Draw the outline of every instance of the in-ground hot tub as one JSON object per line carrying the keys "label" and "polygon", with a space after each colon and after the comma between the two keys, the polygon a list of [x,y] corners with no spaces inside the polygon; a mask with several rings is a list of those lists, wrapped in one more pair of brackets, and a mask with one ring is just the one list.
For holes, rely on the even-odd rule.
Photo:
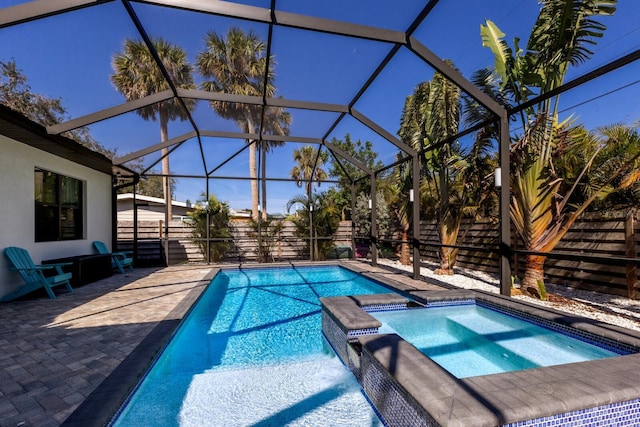
{"label": "in-ground hot tub", "polygon": [[613,357],[634,352],[627,348],[604,346],[570,335],[565,331],[559,331],[473,303],[421,308],[376,312],[370,314],[382,323],[379,333],[396,333],[457,378],[461,378],[522,370]]}
{"label": "in-ground hot tub", "polygon": [[[481,292],[461,291],[423,291],[411,293],[415,303],[396,295],[382,295],[329,298],[323,299],[323,332],[337,353],[358,379],[370,400],[388,425],[492,426],[497,425],[515,426],[572,425],[640,425],[640,337],[638,333]],[[527,320],[537,325],[602,347],[620,356],[486,375],[457,378],[397,334],[378,334],[382,323],[366,312],[371,310],[406,309],[419,305],[430,306],[473,304]],[[424,330],[428,331],[430,324],[424,324]]]}

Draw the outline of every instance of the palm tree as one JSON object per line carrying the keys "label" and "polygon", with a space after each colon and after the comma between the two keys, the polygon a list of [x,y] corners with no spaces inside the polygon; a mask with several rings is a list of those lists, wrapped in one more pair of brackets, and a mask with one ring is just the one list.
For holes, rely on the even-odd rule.
{"label": "palm tree", "polygon": [[[585,177],[584,182],[577,190],[578,194],[577,201],[583,201],[590,197],[597,188],[620,168],[620,159],[629,155],[632,147],[637,147],[640,142],[640,122],[629,125],[617,123],[599,128],[596,132],[597,136],[611,142],[601,154],[602,160],[596,161],[600,167],[594,169]],[[640,171],[635,165],[629,172],[622,175],[617,174],[617,178],[613,181],[599,193],[601,197],[594,201],[599,210],[617,211],[634,208],[639,205],[640,183],[637,179],[637,175]],[[579,152],[563,156],[563,167],[567,170],[567,174],[571,176],[572,172],[579,169],[573,165],[584,163],[584,158],[587,153]],[[573,159],[567,163],[565,159]],[[571,203],[577,203],[574,199]]]}
{"label": "palm tree", "polygon": [[[409,244],[409,232],[411,228],[413,216],[412,213],[412,205],[410,201],[409,192],[412,187],[413,189],[412,166],[404,162],[394,168],[394,179],[389,192],[390,196],[389,204],[391,207],[401,228],[402,233],[399,262],[404,265],[411,265],[411,256]],[[399,159],[400,154],[396,155]]]}
{"label": "palm tree", "polygon": [[[263,127],[265,132],[270,135],[289,135],[289,127],[291,123],[291,115],[281,107],[268,107],[264,112]],[[267,141],[263,140],[261,144],[262,158],[261,166],[262,172],[261,174],[263,178],[262,183],[262,220],[267,220],[267,195],[266,174],[266,164],[267,154],[274,148],[282,146],[286,143],[279,141]]]}
{"label": "palm tree", "polygon": [[287,204],[287,210],[291,210],[294,205],[299,205],[303,207],[292,218],[296,231],[296,235],[310,244],[306,249],[310,249],[312,260],[325,260],[326,254],[335,246],[331,238],[337,229],[340,219],[340,211],[338,207],[330,197],[327,197],[327,193],[321,193],[319,194],[313,194],[309,199],[308,195],[298,195],[291,199]]}
{"label": "palm tree", "polygon": [[[275,59],[272,55],[269,59],[270,68],[267,70],[266,44],[251,30],[247,33],[236,27],[232,27],[224,38],[213,32],[208,32],[205,40],[206,48],[197,55],[197,65],[201,73],[207,80],[201,83],[201,90],[239,95],[275,97],[276,91],[274,84],[275,74]],[[211,101],[210,105],[221,117],[233,120],[246,133],[258,133],[262,115],[262,107],[248,104],[217,101]],[[252,217],[257,222],[259,209],[257,163],[257,141],[248,139],[249,149],[249,165],[251,181],[252,203]],[[291,116],[284,116],[284,109],[269,110],[265,112],[264,131],[269,131],[273,134],[287,134]],[[268,151],[269,142],[263,142],[262,149]],[[270,114],[269,111],[278,111]]]}
{"label": "palm tree", "polygon": [[[306,195],[310,195],[312,183],[314,180],[319,188],[321,181],[327,179],[327,173],[321,168],[328,159],[328,152],[321,152],[318,158],[318,150],[312,146],[304,146],[299,149],[296,149],[293,154],[294,161],[298,162],[298,165],[293,167],[290,173],[291,178],[295,180],[298,187],[302,187],[303,181],[305,184]],[[316,164],[316,158],[318,159]]]}
{"label": "palm tree", "polygon": [[[527,254],[522,289],[529,294],[538,296],[543,293],[544,266],[547,256],[564,236],[570,227],[595,199],[604,194],[614,182],[624,176],[624,185],[629,185],[637,179],[638,141],[634,138],[617,139],[606,135],[601,139],[573,123],[571,119],[559,121],[559,97],[555,96],[521,111],[520,116],[522,131],[511,148],[511,197],[510,217],[526,251],[535,252]],[[592,53],[587,46],[595,44],[595,39],[601,37],[606,27],[594,18],[614,14],[616,0],[581,1],[563,0],[545,0],[532,30],[526,49],[521,49],[516,38],[513,51],[503,39],[504,35],[491,20],[481,27],[483,45],[490,48],[495,57],[495,70],[501,83],[495,96],[514,104],[526,102],[533,96],[551,91],[562,84],[570,66],[585,62]],[[588,197],[576,204],[572,203],[579,188],[586,183],[595,184],[590,178],[596,172],[605,170],[609,173],[590,188]],[[567,170],[566,153],[581,153],[582,158],[572,176],[561,176],[559,172]],[[614,163],[615,169],[608,168]]]}
{"label": "palm tree", "polygon": [[208,262],[218,262],[222,260],[227,252],[233,247],[232,236],[231,212],[227,203],[219,200],[215,195],[211,194],[205,204],[198,203],[192,211],[187,214],[192,220],[192,229],[191,236]]}
{"label": "palm tree", "polygon": [[[410,190],[413,186],[412,168],[405,164],[401,164],[394,169],[394,182],[390,204],[402,229],[402,240],[399,261],[404,265],[411,265],[410,249],[408,241],[413,218],[409,194]],[[424,123],[425,111],[430,90],[430,85],[427,81],[416,85],[413,93],[406,98],[401,117],[401,122],[398,134],[405,144],[420,150],[423,146],[426,135],[426,127]]]}
{"label": "palm tree", "polygon": [[269,262],[275,260],[274,250],[280,242],[281,233],[285,225],[283,220],[270,217],[272,218],[264,218],[259,222],[255,222],[250,218],[247,225],[248,225],[249,229],[246,233],[248,237],[256,239],[258,262]]}
{"label": "palm tree", "polygon": [[[491,142],[488,138],[477,138],[472,146],[464,150],[457,140],[440,146],[440,142],[458,133],[461,111],[461,90],[439,73],[435,73],[432,81],[420,83],[406,100],[398,133],[403,141],[421,153],[422,172],[420,192],[425,214],[436,221],[440,247],[439,251],[440,267],[434,271],[438,274],[452,274],[459,249],[451,247],[460,244],[466,235],[466,231],[461,234],[461,224],[465,216],[474,217],[479,208],[489,200],[488,196],[493,190],[487,183],[493,169],[490,167],[491,157],[488,152]],[[408,233],[408,228],[405,222],[403,229]]]}
{"label": "palm tree", "polygon": [[[114,72],[110,79],[118,91],[123,94],[127,101],[136,100],[171,88],[146,44],[141,40],[125,39],[123,51],[113,57],[112,64]],[[152,39],[152,46],[161,60],[163,65],[177,88],[195,89],[192,73],[193,67],[188,61],[185,50],[162,39]],[[159,120],[160,126],[161,142],[168,141],[168,122],[175,119],[186,120],[189,114],[176,99],[172,98],[137,110],[135,111],[145,120]],[[169,182],[169,167],[168,148],[163,148],[162,153],[162,167],[164,195],[169,220],[172,216],[171,205],[172,200]],[[195,105],[195,100],[184,100],[184,105],[191,110]]]}
{"label": "palm tree", "polygon": [[[455,141],[424,152],[422,161],[424,180],[419,193],[426,198],[422,204],[436,221],[439,240],[442,245],[456,245],[466,201],[464,175],[460,167],[463,155],[458,142]],[[460,118],[460,89],[447,80],[441,74],[436,73],[430,84],[426,86],[427,92],[426,103],[419,107],[422,114],[420,123],[424,130],[424,138],[418,141],[412,141],[415,149],[421,150],[458,133]],[[458,250],[447,246],[441,246],[439,252],[440,268],[435,271],[439,274],[453,274],[453,267]]]}

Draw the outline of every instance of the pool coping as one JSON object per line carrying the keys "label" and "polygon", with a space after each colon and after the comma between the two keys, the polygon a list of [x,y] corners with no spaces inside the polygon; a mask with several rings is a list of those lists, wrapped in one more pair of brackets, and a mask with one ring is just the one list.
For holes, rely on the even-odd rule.
{"label": "pool coping", "polygon": [[[640,353],[605,359],[489,375],[457,379],[396,334],[350,335],[346,325],[340,325],[342,321],[351,326],[357,326],[363,330],[376,327],[379,322],[360,308],[355,298],[335,297],[322,299],[323,306],[329,310],[328,316],[336,321],[352,341],[357,340],[358,351],[366,355],[370,363],[377,364],[404,390],[411,400],[424,410],[427,425],[456,426],[491,426],[522,422],[640,399]],[[414,291],[409,293],[418,301],[425,304],[443,301],[466,301],[470,298],[483,302],[499,304],[539,318],[552,321],[640,349],[640,333],[539,306],[480,291],[460,290]],[[339,350],[345,355],[351,351]]]}

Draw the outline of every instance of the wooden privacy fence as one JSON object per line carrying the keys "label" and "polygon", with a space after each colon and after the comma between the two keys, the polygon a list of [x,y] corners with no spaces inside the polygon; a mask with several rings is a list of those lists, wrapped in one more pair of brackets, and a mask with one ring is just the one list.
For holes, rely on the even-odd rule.
{"label": "wooden privacy fence", "polygon": [[[634,263],[608,262],[611,258],[626,258],[638,262],[639,242],[638,213],[634,211],[627,214],[622,213],[606,216],[591,214],[585,215],[576,222],[554,251],[547,259],[545,273],[547,282],[635,298],[639,283],[638,270]],[[498,248],[498,225],[484,220],[473,223],[467,233],[458,256],[457,266],[492,273],[498,273],[498,255],[490,250]],[[203,262],[204,257],[191,236],[190,225],[175,221],[170,223],[168,241],[170,263]],[[246,235],[250,230],[245,220],[235,220],[232,227],[233,247],[228,251],[224,260],[244,262],[257,260],[257,240]],[[294,235],[294,228],[292,222],[285,222],[285,226],[272,249],[272,260],[283,260],[309,259],[305,242]],[[162,221],[146,221],[138,224],[139,256],[154,257],[149,253],[163,251],[164,225]],[[438,240],[435,222],[421,221],[421,260],[438,262]],[[119,248],[129,250],[133,237],[133,224],[129,222],[119,222],[118,230]],[[351,245],[351,221],[343,221],[333,237],[333,243]],[[524,256],[516,256],[512,261],[514,276],[521,277],[524,271]],[[567,259],[558,254],[566,254],[585,257],[582,259]],[[522,249],[522,245],[514,239],[516,235],[513,231],[514,240],[513,249]],[[461,229],[466,230],[470,223],[466,221]],[[591,257],[602,257],[602,260],[595,260]]]}
{"label": "wooden privacy fence", "polygon": [[[638,272],[635,263],[619,264],[612,261],[613,258],[627,258],[637,260],[638,252],[639,231],[637,226],[638,212],[630,212],[626,215],[622,214],[608,217],[589,215],[579,221],[559,243],[555,251],[565,253],[572,253],[585,256],[585,259],[575,260],[558,259],[548,263],[545,270],[546,275],[552,283],[566,283],[571,286],[577,286],[591,290],[622,295],[637,298],[636,292],[638,285]],[[593,262],[586,256],[596,256],[604,258],[602,262]],[[562,279],[569,274],[570,280]]]}
{"label": "wooden privacy fence", "polygon": [[[465,268],[493,273],[498,273],[499,265],[498,255],[488,251],[497,248],[499,243],[498,224],[483,219],[472,223],[470,220],[464,220],[461,229],[461,233],[468,229],[464,241],[460,244],[463,246],[481,248],[477,250],[469,249],[462,249],[459,251],[456,265]],[[434,221],[421,221],[420,238],[421,245],[420,252],[423,260],[439,263],[439,242],[436,224]]]}
{"label": "wooden privacy fence", "polygon": [[[618,213],[605,216],[597,214],[586,214],[577,220],[546,261],[545,268],[546,282],[584,289],[636,298],[640,295],[636,295],[639,284],[638,270],[636,266],[639,254],[639,239],[638,212],[632,211],[628,213]],[[461,246],[496,249],[499,241],[498,225],[485,220],[473,223]],[[497,273],[499,267],[497,254],[480,250],[462,249],[458,255],[457,266],[493,273]],[[436,223],[424,221],[421,224],[421,258],[438,263]],[[524,255],[515,255],[512,261],[512,274],[517,277],[522,277],[525,259]],[[512,230],[512,249],[522,249],[522,245]],[[624,258],[634,261],[626,264],[618,260]],[[467,229],[469,223],[465,222],[462,229]]]}
{"label": "wooden privacy fence", "polygon": [[[177,264],[187,262],[204,262],[205,258],[196,242],[192,236],[192,228],[189,223],[178,221],[169,222],[167,237],[165,231],[164,221],[159,221],[139,221],[137,226],[139,258],[153,262],[150,260],[165,260],[166,256],[163,249],[167,241],[169,250],[168,257],[170,264]],[[292,222],[284,220],[284,227],[273,243],[271,249],[271,260],[296,260],[309,259],[308,243],[295,236],[295,228]],[[227,251],[223,261],[230,261],[241,262],[254,261],[258,260],[257,245],[257,239],[249,236],[251,229],[246,220],[233,220],[231,230],[233,242],[231,248]],[[134,235],[133,221],[118,221],[118,249],[123,250],[132,250]],[[331,239],[336,245],[351,244],[351,221],[342,221]]]}

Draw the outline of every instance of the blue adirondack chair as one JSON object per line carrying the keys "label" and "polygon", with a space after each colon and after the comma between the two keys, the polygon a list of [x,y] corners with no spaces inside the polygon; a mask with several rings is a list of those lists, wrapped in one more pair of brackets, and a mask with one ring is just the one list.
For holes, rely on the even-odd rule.
{"label": "blue adirondack chair", "polygon": [[125,267],[127,267],[133,272],[133,259],[128,256],[128,253],[122,252],[116,252],[110,253],[105,243],[101,241],[94,241],[93,245],[99,254],[111,254],[112,268],[119,270],[120,273],[125,274]]}
{"label": "blue adirondack chair", "polygon": [[[50,298],[55,299],[56,297],[52,289],[54,287],[64,285],[69,292],[73,291],[70,282],[72,275],[71,273],[64,273],[61,268],[64,265],[71,265],[71,263],[42,265],[35,265],[27,250],[17,247],[8,247],[3,251],[13,266],[9,270],[18,271],[24,281],[24,284],[11,293],[1,298],[0,301],[7,302],[15,299],[41,288],[45,289]],[[56,274],[49,277],[45,277],[44,270],[54,270]]]}

